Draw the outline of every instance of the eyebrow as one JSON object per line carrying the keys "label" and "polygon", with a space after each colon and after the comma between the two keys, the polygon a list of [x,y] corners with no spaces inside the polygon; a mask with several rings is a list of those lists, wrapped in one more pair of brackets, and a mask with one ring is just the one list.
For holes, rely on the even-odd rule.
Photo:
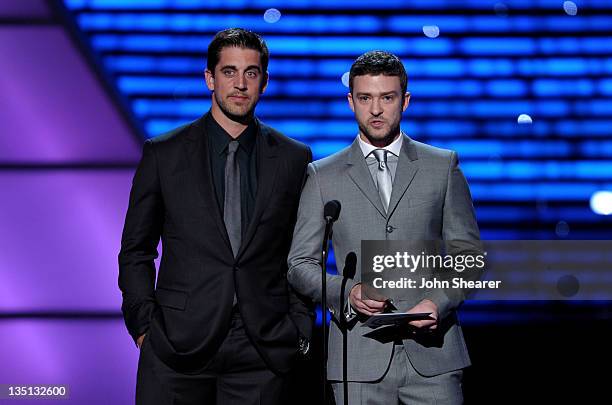
{"label": "eyebrow", "polygon": [[261,68],[259,66],[255,65],[251,65],[249,66],[248,66],[246,70],[258,70],[256,71],[261,72]]}
{"label": "eyebrow", "polygon": [[[396,91],[388,91],[386,92],[380,93],[380,96],[392,95],[396,95],[399,93]],[[374,94],[367,92],[359,92],[355,94],[358,96],[364,95],[371,96]]]}
{"label": "eyebrow", "polygon": [[[255,65],[249,65],[245,70],[245,71],[252,70],[256,70],[261,73],[261,69],[259,66]],[[225,65],[220,68],[220,70],[230,69],[234,70],[238,70],[238,68],[234,65]]]}

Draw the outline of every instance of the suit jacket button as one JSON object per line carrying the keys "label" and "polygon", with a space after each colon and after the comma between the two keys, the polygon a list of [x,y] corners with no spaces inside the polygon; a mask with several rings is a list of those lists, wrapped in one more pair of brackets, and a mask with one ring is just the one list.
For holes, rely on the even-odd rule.
{"label": "suit jacket button", "polygon": [[237,266],[234,266],[233,269],[234,271],[238,271],[241,269]]}
{"label": "suit jacket button", "polygon": [[393,226],[389,225],[386,228],[386,232],[388,233],[392,233],[395,228]]}

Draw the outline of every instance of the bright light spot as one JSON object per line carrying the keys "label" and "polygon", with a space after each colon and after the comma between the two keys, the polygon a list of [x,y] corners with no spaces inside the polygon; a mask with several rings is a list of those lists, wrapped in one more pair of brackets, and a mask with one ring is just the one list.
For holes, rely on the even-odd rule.
{"label": "bright light spot", "polygon": [[599,215],[612,215],[612,191],[598,191],[593,194],[590,199],[590,207],[593,212]]}
{"label": "bright light spot", "polygon": [[520,114],[517,120],[518,123],[521,124],[532,124],[532,119],[529,115],[525,114]]}
{"label": "bright light spot", "polygon": [[567,15],[574,16],[577,14],[578,8],[577,10],[577,6],[574,2],[570,1],[565,1],[563,4],[563,8]]}
{"label": "bright light spot", "polygon": [[494,6],[494,10],[497,15],[501,17],[507,17],[508,15],[508,8],[505,4],[500,2],[501,3],[496,3]]}
{"label": "bright light spot", "polygon": [[439,27],[434,25],[430,26],[423,26],[423,32],[427,37],[431,38],[435,38],[439,36],[440,32]]}
{"label": "bright light spot", "polygon": [[341,80],[342,80],[343,85],[348,88],[349,86],[349,72],[345,72],[342,76]]}
{"label": "bright light spot", "polygon": [[281,17],[281,12],[277,9],[273,8],[269,8],[271,9],[266,10],[263,17],[266,22],[269,23],[276,23]]}

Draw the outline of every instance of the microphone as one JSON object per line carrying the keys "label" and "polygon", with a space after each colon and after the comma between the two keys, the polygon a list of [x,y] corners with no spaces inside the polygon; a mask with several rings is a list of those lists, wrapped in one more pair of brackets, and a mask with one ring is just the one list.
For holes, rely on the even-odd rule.
{"label": "microphone", "polygon": [[351,251],[346,255],[345,262],[345,266],[343,272],[343,277],[346,279],[354,279],[356,272],[357,258],[356,253]]}
{"label": "microphone", "polygon": [[324,217],[327,222],[335,222],[339,217],[341,209],[341,205],[339,201],[335,200],[331,200],[326,203],[324,207]]}

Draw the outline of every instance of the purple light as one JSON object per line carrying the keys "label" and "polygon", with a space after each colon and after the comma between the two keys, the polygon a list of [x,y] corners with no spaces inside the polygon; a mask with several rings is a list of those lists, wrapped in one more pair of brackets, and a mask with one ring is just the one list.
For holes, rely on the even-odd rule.
{"label": "purple light", "polygon": [[3,90],[3,102],[0,111],[0,163],[27,163],[106,162],[136,162],[140,154],[140,148],[129,128],[116,112],[116,108],[61,27],[48,27],[11,26],[0,28],[0,86]]}
{"label": "purple light", "polygon": [[3,194],[2,209],[0,213],[0,234],[2,281],[0,285],[0,312],[33,311],[120,311],[121,295],[117,285],[118,267],[117,260],[123,223],[127,205],[133,170],[127,169],[114,171],[6,171],[0,172],[0,182],[10,193]]}
{"label": "purple light", "polygon": [[[3,365],[0,369],[0,380],[4,384],[63,384],[69,386],[70,394],[66,403],[75,404],[124,404],[133,403],[136,383],[136,372],[139,353],[126,331],[122,320],[5,320],[0,320],[0,333],[2,337],[0,348],[0,356]],[[40,400],[18,400],[18,404],[40,404]]]}
{"label": "purple light", "polygon": [[0,17],[7,18],[7,17],[28,18],[44,18],[52,16],[48,7],[48,6],[44,0],[19,0],[17,1],[5,0],[0,2]]}

